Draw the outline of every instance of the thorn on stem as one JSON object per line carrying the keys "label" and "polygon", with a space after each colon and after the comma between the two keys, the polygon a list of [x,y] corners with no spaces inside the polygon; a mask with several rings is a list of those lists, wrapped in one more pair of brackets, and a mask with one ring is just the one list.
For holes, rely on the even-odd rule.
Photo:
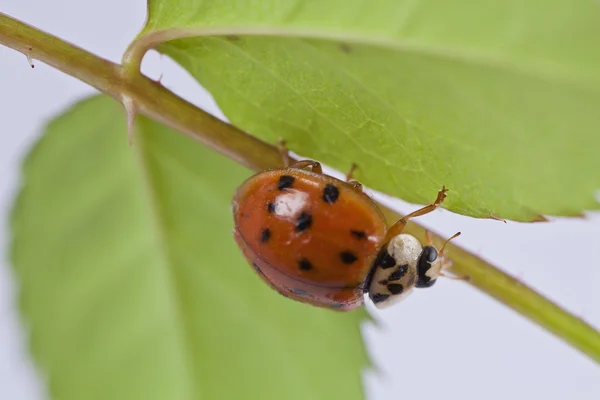
{"label": "thorn on stem", "polygon": [[[34,66],[33,61],[30,55],[28,54],[26,54],[26,57],[28,62],[31,67],[31,68],[35,68],[35,64]],[[32,47],[28,47],[28,51],[32,51]]]}

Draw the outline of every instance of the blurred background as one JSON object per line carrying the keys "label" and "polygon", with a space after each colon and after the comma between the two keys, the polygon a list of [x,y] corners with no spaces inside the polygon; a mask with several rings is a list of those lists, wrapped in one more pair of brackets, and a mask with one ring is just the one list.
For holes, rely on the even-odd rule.
{"label": "blurred background", "polygon": [[[437,284],[433,290],[418,291],[403,304],[382,312],[370,308],[379,326],[366,326],[364,330],[368,348],[377,369],[364,374],[368,399],[434,398],[493,399],[600,399],[600,370],[597,365],[545,331],[465,283],[446,280]],[[0,399],[36,400],[46,398],[45,385],[27,351],[27,340],[15,303],[19,284],[13,280],[7,260],[7,250],[10,238],[7,225],[11,204],[18,188],[20,162],[48,120],[82,98],[95,92],[92,88],[39,62],[31,70],[24,55],[0,46],[0,395]],[[496,264],[596,327],[600,329],[600,271],[597,252],[600,248],[600,213],[588,213],[585,219],[552,219],[550,223],[521,224],[471,219],[442,210],[421,218],[420,222],[439,234],[449,236],[459,230],[463,232],[457,243]],[[106,0],[102,2],[74,0],[0,0],[1,11],[118,63],[126,47],[142,26],[145,18],[146,0]],[[184,71],[166,57],[151,52],[144,61],[144,72],[156,79],[162,74],[163,85],[205,109],[223,118],[209,95]],[[413,211],[414,205],[387,199],[401,212]]]}

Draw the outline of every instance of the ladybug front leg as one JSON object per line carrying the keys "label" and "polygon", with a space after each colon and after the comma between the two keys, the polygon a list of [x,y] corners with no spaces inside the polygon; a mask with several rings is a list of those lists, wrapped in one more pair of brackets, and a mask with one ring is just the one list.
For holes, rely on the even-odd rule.
{"label": "ladybug front leg", "polygon": [[353,175],[358,166],[357,165],[356,163],[352,163],[351,167],[347,174],[346,175],[346,182],[355,190],[359,192],[363,192],[363,187],[361,183],[353,179]]}
{"label": "ladybug front leg", "polygon": [[432,233],[428,230],[426,230],[426,245],[429,246],[433,246],[433,237]]}
{"label": "ladybug front leg", "polygon": [[279,152],[282,159],[283,167],[288,168],[290,164],[289,151],[289,150],[284,139],[279,139],[277,147]]}
{"label": "ladybug front leg", "polygon": [[352,163],[352,164],[349,171],[347,172],[346,177],[346,181],[349,182],[352,180],[353,176],[354,173],[357,168],[358,167],[356,163]]}
{"label": "ladybug front leg", "polygon": [[303,169],[311,166],[311,171],[318,174],[322,174],[322,168],[320,163],[316,161],[310,160],[304,160],[300,161],[290,164],[289,150],[287,147],[285,140],[281,139],[278,142],[278,150],[282,158],[282,161],[285,168]]}
{"label": "ladybug front leg", "polygon": [[461,235],[461,232],[458,232],[445,241],[443,245],[439,251],[438,256],[440,259],[441,264],[440,271],[439,275],[446,278],[454,280],[470,280],[470,277],[466,275],[449,275],[443,272],[445,270],[451,267],[453,263],[445,255],[446,245],[452,240],[457,237]]}
{"label": "ladybug front leg", "polygon": [[360,182],[353,180],[351,181],[349,181],[348,184],[355,190],[359,192],[363,192],[363,186]]}
{"label": "ladybug front leg", "polygon": [[388,229],[384,243],[388,242],[394,237],[400,234],[404,229],[409,219],[427,214],[437,209],[446,197],[447,190],[444,185],[438,193],[436,200],[432,203],[405,216],[398,221],[391,227]]}
{"label": "ladybug front leg", "polygon": [[299,169],[303,169],[309,167],[310,167],[312,172],[319,174],[322,174],[322,167],[320,163],[316,161],[310,160],[302,160],[297,162],[290,165],[289,168]]}

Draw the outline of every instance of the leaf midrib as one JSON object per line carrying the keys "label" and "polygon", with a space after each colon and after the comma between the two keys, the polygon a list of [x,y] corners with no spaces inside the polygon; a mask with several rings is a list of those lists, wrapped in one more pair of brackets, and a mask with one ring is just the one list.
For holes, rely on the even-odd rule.
{"label": "leaf midrib", "polygon": [[478,66],[506,73],[540,79],[544,79],[568,85],[575,85],[581,90],[589,91],[595,93],[599,91],[600,79],[581,70],[567,73],[563,65],[543,59],[551,67],[542,67],[539,60],[535,58],[530,58],[525,62],[518,63],[493,55],[458,46],[437,46],[421,41],[393,38],[375,35],[368,38],[359,35],[315,30],[254,27],[214,26],[216,27],[203,27],[169,28],[152,31],[144,31],[131,45],[130,49],[140,46],[150,48],[154,48],[168,41],[193,37],[238,35],[243,36],[266,36],[302,39],[326,40],[372,46],[442,59],[473,66]]}
{"label": "leaf midrib", "polygon": [[135,127],[132,152],[140,174],[142,189],[145,195],[149,218],[152,228],[152,234],[154,238],[156,252],[158,257],[157,261],[164,269],[166,291],[173,306],[168,309],[174,310],[171,314],[174,328],[179,338],[177,345],[181,352],[181,358],[187,367],[186,376],[183,380],[188,382],[188,388],[185,392],[190,393],[190,399],[198,399],[200,391],[193,377],[196,376],[196,365],[194,361],[192,348],[191,331],[183,315],[184,302],[180,294],[182,285],[171,257],[168,242],[166,238],[165,217],[161,209],[157,191],[153,185],[149,170],[147,154],[148,150],[145,141],[145,134],[139,123]]}

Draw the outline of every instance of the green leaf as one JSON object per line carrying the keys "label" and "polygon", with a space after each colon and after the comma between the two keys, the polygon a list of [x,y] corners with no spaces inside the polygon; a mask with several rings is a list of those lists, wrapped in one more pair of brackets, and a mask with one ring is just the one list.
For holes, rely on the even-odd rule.
{"label": "green leaf", "polygon": [[189,70],[214,96],[231,122],[272,144],[282,136],[294,152],[321,160],[343,171],[354,161],[360,165],[357,178],[371,187],[417,203],[429,203],[443,184],[452,190],[444,206],[459,213],[479,217],[495,216],[519,220],[534,220],[539,214],[575,215],[586,209],[599,208],[593,194],[600,186],[600,45],[600,5],[594,1],[531,0],[485,1],[331,0],[149,0],[149,18],[141,37],[176,38],[157,47]]}
{"label": "green leaf", "polygon": [[87,99],[51,123],[43,138],[27,158],[24,169],[24,185],[13,214],[14,241],[12,251],[15,272],[21,288],[20,302],[25,321],[30,328],[32,351],[55,399],[217,399],[240,398],[275,399],[362,398],[361,368],[368,364],[359,329],[366,312],[337,313],[289,301],[268,288],[242,258],[233,241],[230,202],[235,187],[250,174],[245,169],[175,132],[139,116],[133,148],[127,145],[125,117],[120,106],[105,96]]}

